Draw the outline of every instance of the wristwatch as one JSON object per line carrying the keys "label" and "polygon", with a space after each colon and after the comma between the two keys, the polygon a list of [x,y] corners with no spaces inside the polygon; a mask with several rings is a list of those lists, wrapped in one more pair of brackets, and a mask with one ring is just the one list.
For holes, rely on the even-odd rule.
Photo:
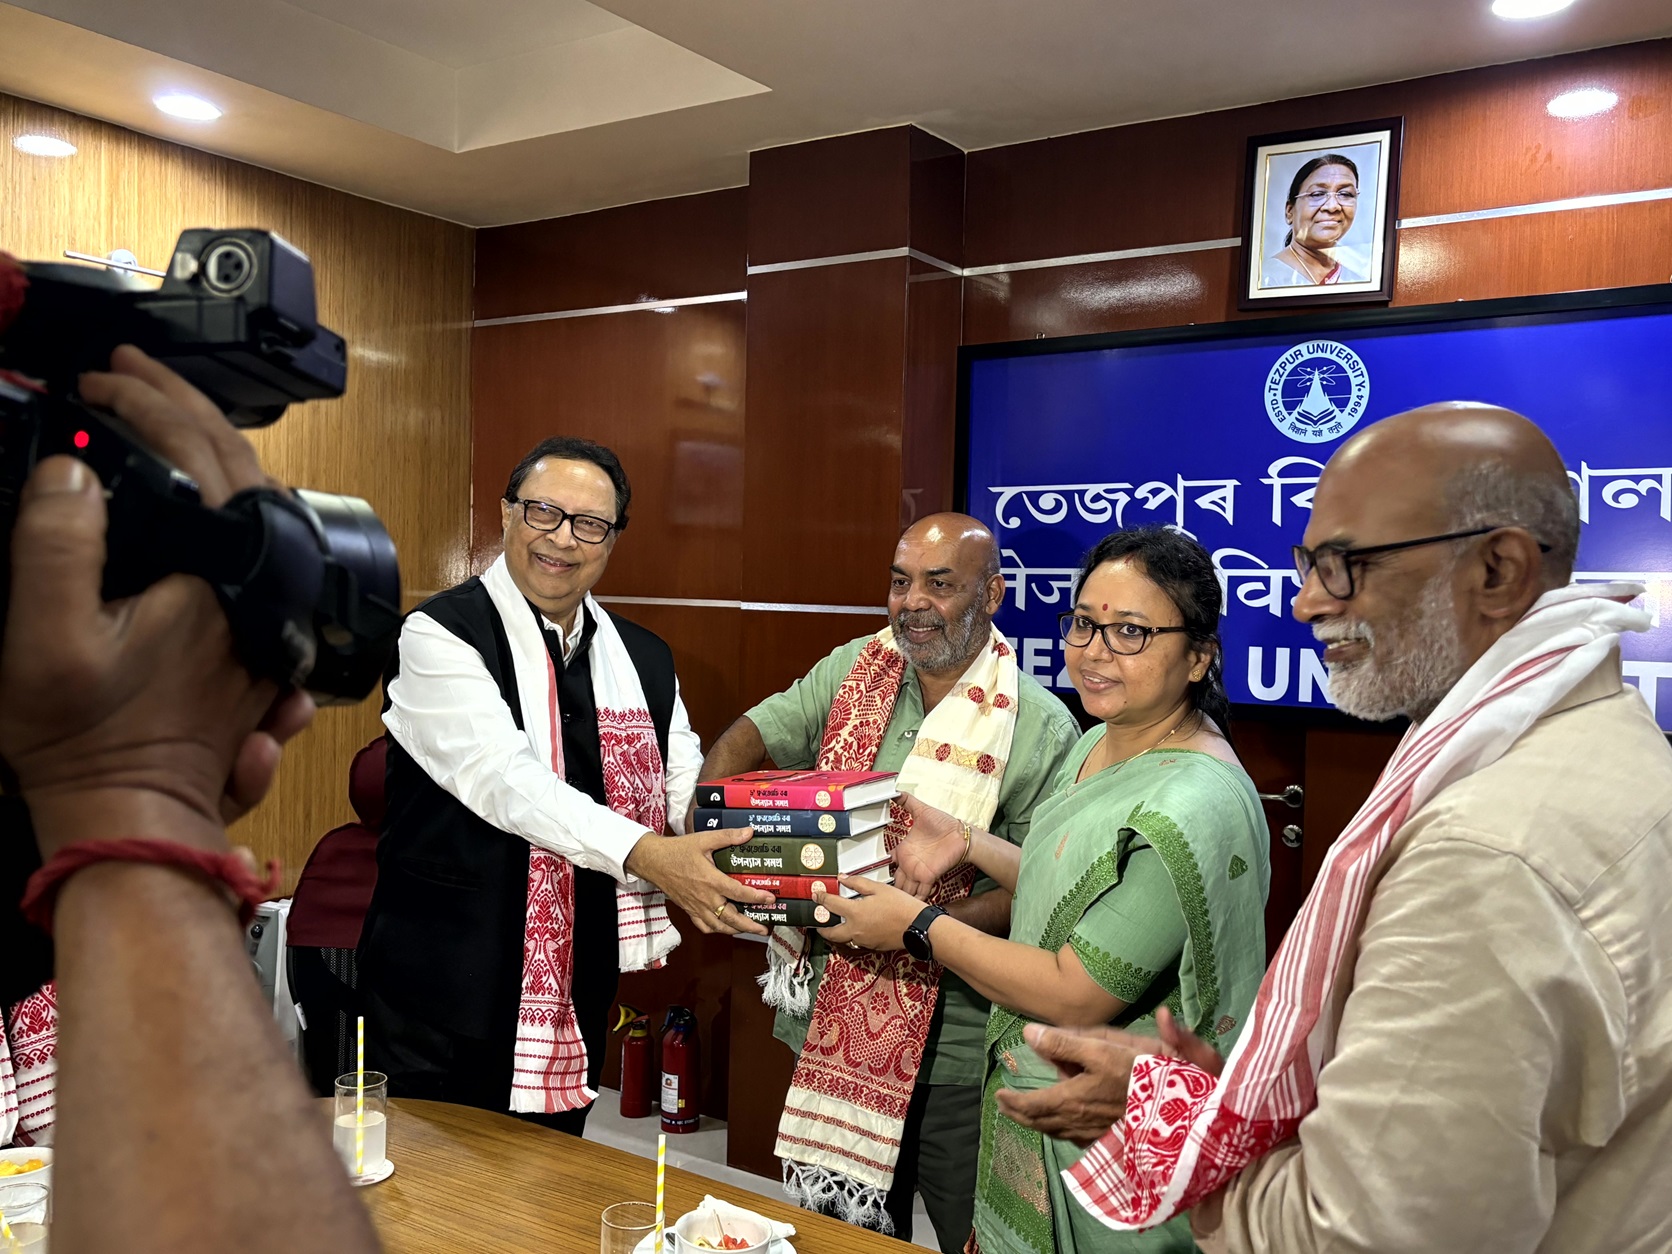
{"label": "wristwatch", "polygon": [[929,962],[934,960],[932,946],[928,934],[929,927],[938,918],[947,913],[941,906],[931,905],[921,911],[904,932],[902,939],[904,947],[911,956],[919,960]]}

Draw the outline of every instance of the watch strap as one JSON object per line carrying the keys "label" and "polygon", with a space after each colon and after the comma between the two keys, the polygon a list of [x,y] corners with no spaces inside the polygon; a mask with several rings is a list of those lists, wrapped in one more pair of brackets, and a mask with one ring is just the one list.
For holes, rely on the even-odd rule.
{"label": "watch strap", "polygon": [[912,956],[923,961],[933,961],[933,949],[928,934],[928,929],[936,919],[948,913],[940,905],[928,905],[920,912],[906,930],[903,939],[905,946]]}

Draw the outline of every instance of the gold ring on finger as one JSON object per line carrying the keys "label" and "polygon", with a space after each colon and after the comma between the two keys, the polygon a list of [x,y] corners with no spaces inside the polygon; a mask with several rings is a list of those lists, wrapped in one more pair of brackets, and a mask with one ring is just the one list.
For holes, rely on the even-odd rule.
{"label": "gold ring on finger", "polygon": [[729,902],[724,901],[716,908],[715,917],[718,918],[722,915]]}

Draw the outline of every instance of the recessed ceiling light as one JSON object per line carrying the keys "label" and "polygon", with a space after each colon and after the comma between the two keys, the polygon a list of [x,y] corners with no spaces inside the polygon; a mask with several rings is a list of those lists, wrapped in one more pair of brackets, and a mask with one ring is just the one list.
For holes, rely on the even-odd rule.
{"label": "recessed ceiling light", "polygon": [[1572,90],[1559,95],[1548,102],[1547,111],[1553,117],[1568,119],[1591,117],[1605,112],[1617,105],[1618,97],[1614,92],[1595,87]]}
{"label": "recessed ceiling light", "polygon": [[153,102],[158,109],[168,115],[185,120],[206,122],[216,120],[222,116],[222,110],[203,98],[183,93],[164,93],[154,97]]}
{"label": "recessed ceiling light", "polygon": [[1523,20],[1545,17],[1561,11],[1573,4],[1575,0],[1493,0],[1491,11],[1497,17],[1508,20]]}
{"label": "recessed ceiling light", "polygon": [[30,155],[46,157],[66,157],[74,155],[77,151],[76,146],[60,138],[37,134],[24,134],[16,137],[13,142],[15,149]]}

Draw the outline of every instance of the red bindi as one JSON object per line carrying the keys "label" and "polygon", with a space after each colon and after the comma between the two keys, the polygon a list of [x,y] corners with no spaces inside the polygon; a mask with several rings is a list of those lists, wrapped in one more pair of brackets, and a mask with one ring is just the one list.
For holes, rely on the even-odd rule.
{"label": "red bindi", "polygon": [[1106,611],[1110,608],[1106,602],[1102,606],[1102,610]]}

